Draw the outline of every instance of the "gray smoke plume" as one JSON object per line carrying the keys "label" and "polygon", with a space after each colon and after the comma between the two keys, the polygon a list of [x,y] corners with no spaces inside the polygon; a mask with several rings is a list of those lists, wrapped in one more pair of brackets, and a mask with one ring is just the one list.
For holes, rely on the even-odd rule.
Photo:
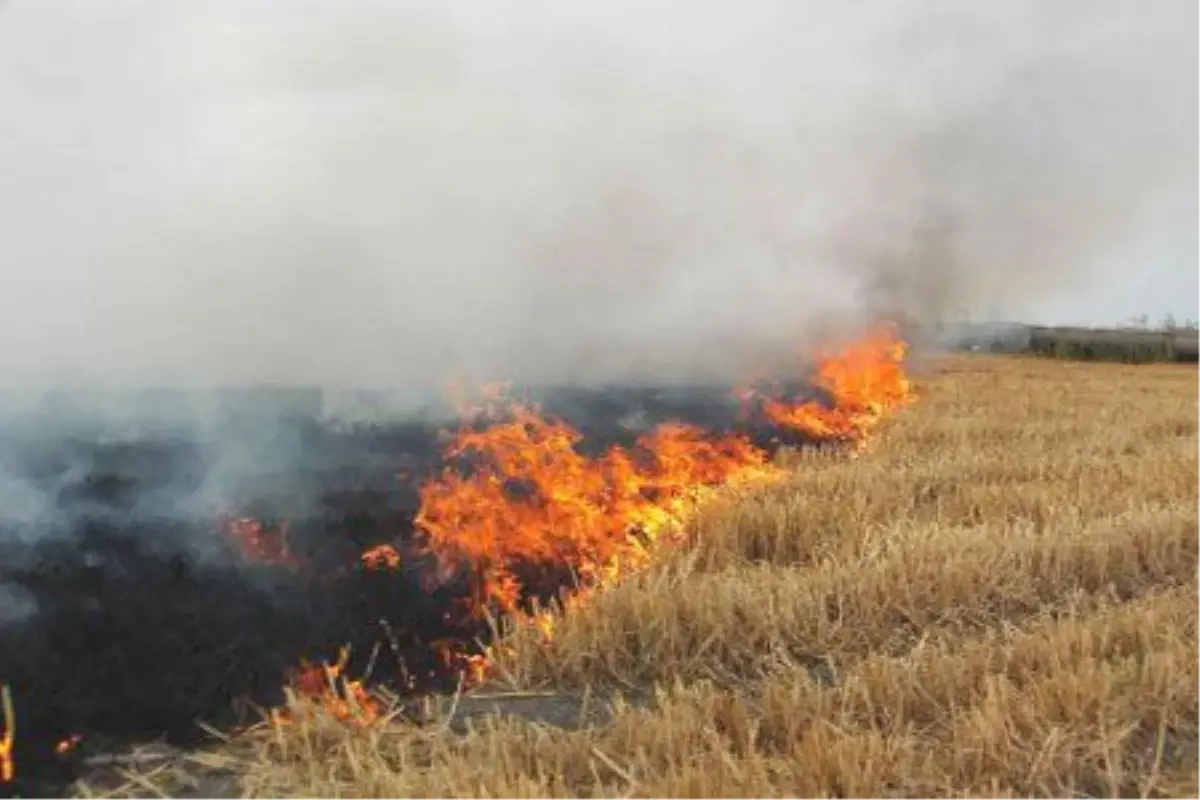
{"label": "gray smoke plume", "polygon": [[[260,383],[435,389],[454,375],[566,381],[727,377],[784,349],[799,349],[812,326],[899,306],[912,317],[936,317],[997,306],[1012,317],[1107,284],[1126,285],[1142,264],[1107,261],[1148,231],[1179,273],[1195,265],[1196,7],[1185,0],[968,4],[922,0],[864,4],[765,2],[735,12],[728,3],[478,4],[351,2],[17,2],[0,15],[0,248],[6,279],[0,302],[3,382],[194,386]],[[1174,289],[1147,298],[1146,312],[1180,294]],[[1175,274],[1183,290],[1195,276]]]}
{"label": "gray smoke plume", "polygon": [[[323,413],[341,417],[415,414],[451,378],[563,383],[729,381],[801,352],[816,330],[859,325],[879,313],[930,322],[966,312],[1018,316],[1086,306],[1097,292],[1139,298],[1132,312],[1196,314],[1196,4],[1187,0],[966,3],[936,0],[848,3],[763,0],[737,9],[728,2],[485,3],[223,0],[190,4],[145,0],[13,0],[0,13],[0,384],[7,389],[0,428],[12,442],[71,425],[130,441],[184,428],[207,447],[209,477],[185,499],[197,510],[219,507],[253,462],[294,463],[303,445],[284,431],[257,428],[254,448],[219,424],[219,401],[160,394],[137,402],[113,389],[321,386]],[[0,463],[0,518],[55,529],[56,499]],[[46,403],[46,390],[94,392],[71,408]],[[182,500],[170,481],[149,502],[149,515]],[[383,394],[351,402],[339,391],[371,388]]]}

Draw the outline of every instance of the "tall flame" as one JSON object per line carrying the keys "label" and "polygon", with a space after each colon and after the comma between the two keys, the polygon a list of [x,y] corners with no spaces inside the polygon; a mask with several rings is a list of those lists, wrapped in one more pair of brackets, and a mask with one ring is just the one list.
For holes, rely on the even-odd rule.
{"label": "tall flame", "polygon": [[[664,537],[675,540],[699,496],[722,484],[774,481],[785,473],[765,451],[740,435],[711,435],[698,425],[667,423],[640,437],[630,450],[615,445],[598,457],[587,457],[577,447],[584,435],[564,421],[545,418],[530,404],[507,402],[508,420],[480,430],[464,424],[445,450],[449,460],[470,460],[470,470],[448,467],[421,487],[416,525],[439,562],[436,581],[464,573],[474,580],[472,602],[466,613],[484,615],[492,608],[526,620],[551,639],[555,621],[549,613],[520,606],[530,598],[579,602],[587,590],[645,566]],[[814,384],[829,400],[791,403],[750,389],[740,392],[744,400],[760,399],[763,415],[776,426],[814,440],[861,448],[883,417],[915,396],[903,367],[908,345],[888,326],[874,329],[858,342],[818,351]],[[344,658],[324,671],[327,680],[312,680],[323,672],[309,666],[292,688],[323,700],[338,716],[347,717],[346,692],[330,689],[346,664]],[[465,685],[486,679],[490,649],[481,654],[465,652],[460,642],[434,642],[443,664],[459,672]],[[471,404],[460,396],[459,409],[467,422],[505,406],[503,384],[483,386],[483,402]],[[364,552],[362,562],[369,569],[395,569],[401,556],[388,544]],[[360,707],[368,704],[358,683],[348,686]]]}
{"label": "tall flame", "polygon": [[[527,586],[530,565],[573,572],[581,585],[641,566],[648,557],[647,544],[681,521],[698,490],[736,481],[777,478],[781,473],[765,451],[738,435],[713,436],[695,425],[668,423],[641,437],[630,451],[617,446],[592,459],[575,449],[583,435],[565,422],[545,419],[532,406],[514,404],[510,421],[482,430],[462,429],[447,450],[450,457],[473,456],[473,468],[468,475],[449,467],[422,487],[417,526],[428,538],[430,548],[448,563],[470,569],[476,578],[478,600],[513,612]],[[832,401],[826,405],[813,401],[791,404],[776,398],[762,398],[765,415],[777,425],[819,440],[862,445],[885,414],[913,397],[902,364],[908,346],[889,328],[879,328],[854,344],[820,353],[815,383]]]}
{"label": "tall flame", "polygon": [[912,389],[902,366],[909,346],[886,329],[879,329],[863,340],[846,346],[838,351],[822,352],[815,383],[834,399],[831,407],[812,402],[793,405],[769,398],[764,405],[765,414],[780,426],[797,430],[818,438],[848,442],[854,445],[864,445],[872,428],[889,412],[912,400]]}

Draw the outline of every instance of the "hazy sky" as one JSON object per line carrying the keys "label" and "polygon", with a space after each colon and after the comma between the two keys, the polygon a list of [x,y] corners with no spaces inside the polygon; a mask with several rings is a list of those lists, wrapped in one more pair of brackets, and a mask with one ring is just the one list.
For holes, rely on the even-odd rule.
{"label": "hazy sky", "polygon": [[[862,314],[866,285],[883,270],[933,304],[967,305],[1029,320],[1112,323],[1137,315],[1197,317],[1197,13],[1195,0],[964,3],[952,0],[554,3],[484,2],[7,0],[0,8],[0,370],[4,380],[429,382],[454,369],[530,376],[621,375],[685,361],[717,370],[795,336],[817,317]],[[911,230],[932,218],[950,221],[953,264],[931,271],[910,253]]]}

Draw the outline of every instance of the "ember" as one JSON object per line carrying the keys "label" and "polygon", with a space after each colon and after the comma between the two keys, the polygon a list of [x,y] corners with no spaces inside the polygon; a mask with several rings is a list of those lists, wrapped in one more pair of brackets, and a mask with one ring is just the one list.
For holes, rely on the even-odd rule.
{"label": "ember", "polygon": [[14,779],[15,771],[13,752],[15,739],[16,723],[10,688],[6,685],[0,688],[0,708],[2,708],[4,725],[3,734],[0,738],[0,781],[8,783]]}
{"label": "ember", "polygon": [[82,740],[82,736],[78,734],[73,734],[56,743],[55,748],[55,752],[60,755],[65,755],[74,749]]}
{"label": "ember", "polygon": [[239,518],[228,521],[224,526],[231,536],[238,540],[249,558],[262,563],[283,565],[296,563],[288,549],[286,521],[275,527],[269,527],[260,520],[253,518]]}
{"label": "ember", "polygon": [[[822,354],[813,386],[806,391],[781,386],[740,391],[546,390],[521,394],[508,387],[488,387],[481,402],[461,401],[462,427],[444,445],[436,427],[418,423],[385,430],[361,429],[334,434],[310,426],[297,434],[317,464],[302,466],[313,488],[301,514],[287,514],[286,501],[262,514],[255,496],[221,524],[123,515],[115,499],[98,514],[93,496],[71,537],[20,545],[0,537],[0,588],[10,584],[29,594],[37,611],[0,631],[0,682],[7,682],[0,778],[36,791],[63,786],[80,748],[119,746],[158,735],[185,746],[201,735],[196,722],[236,726],[240,700],[282,708],[286,690],[326,705],[341,719],[368,724],[383,714],[367,683],[404,693],[444,691],[487,679],[495,619],[523,619],[552,641],[555,618],[544,610],[586,596],[588,590],[644,566],[663,543],[674,542],[697,500],[721,484],[774,480],[784,473],[771,457],[779,446],[833,443],[860,447],[880,418],[912,396],[902,366],[906,345],[884,329],[851,346]],[[132,491],[117,474],[98,494]],[[638,416],[657,424],[630,424]]]}

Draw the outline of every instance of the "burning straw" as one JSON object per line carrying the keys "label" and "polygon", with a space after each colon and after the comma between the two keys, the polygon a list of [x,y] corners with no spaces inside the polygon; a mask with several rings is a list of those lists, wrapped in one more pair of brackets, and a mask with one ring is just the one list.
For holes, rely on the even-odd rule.
{"label": "burning straw", "polygon": [[13,749],[15,741],[16,725],[15,711],[12,700],[10,687],[6,684],[0,688],[0,707],[2,707],[4,727],[3,734],[0,738],[0,782],[11,783],[15,775],[15,766],[13,756]]}
{"label": "burning straw", "polygon": [[[742,391],[742,426],[671,420],[611,444],[532,403],[489,390],[483,413],[469,413],[440,453],[442,467],[414,488],[415,512],[391,541],[365,543],[344,562],[307,551],[300,522],[268,521],[239,512],[224,521],[224,542],[262,574],[279,577],[303,598],[284,615],[231,574],[162,575],[161,557],[135,550],[123,554],[121,564],[134,576],[104,597],[131,605],[103,622],[155,619],[153,649],[139,648],[150,662],[189,657],[188,665],[161,664],[168,672],[185,666],[176,694],[161,697],[170,714],[144,701],[164,685],[143,685],[137,706],[142,719],[194,725],[195,714],[218,714],[225,698],[251,695],[269,683],[286,699],[269,717],[278,725],[289,724],[296,710],[314,703],[349,725],[370,725],[390,718],[375,689],[406,695],[472,688],[502,669],[503,636],[513,625],[533,627],[547,643],[555,637],[554,615],[650,563],[659,549],[679,543],[694,508],[718,487],[775,481],[787,473],[772,452],[787,444],[861,449],[885,415],[913,398],[903,366],[907,345],[886,327],[857,341],[818,353],[812,391],[801,397],[771,386]],[[91,738],[96,731],[58,717],[67,696],[91,705],[81,718],[93,726],[99,720],[128,738],[130,721],[115,698],[96,697],[85,686],[49,687],[31,665],[4,693],[4,733],[0,743],[0,778],[8,785],[21,773],[20,753],[65,765],[74,745],[59,749],[53,739],[75,729]],[[11,696],[36,683],[40,695],[25,723],[38,741],[17,742]],[[305,660],[304,654],[337,651],[333,637],[350,644],[333,663]],[[42,640],[27,641],[57,663],[74,658]],[[187,627],[203,607],[217,613],[203,631]],[[124,629],[89,627],[88,636],[126,635]],[[101,684],[105,668],[125,670],[126,658],[93,670]],[[73,633],[81,622],[67,614],[56,623]],[[192,636],[198,632],[210,642],[196,656]],[[341,538],[325,527],[322,543]],[[71,633],[70,647],[89,647]],[[166,681],[159,672],[136,680]],[[40,730],[60,722],[61,731]],[[384,534],[388,522],[371,529]]]}

